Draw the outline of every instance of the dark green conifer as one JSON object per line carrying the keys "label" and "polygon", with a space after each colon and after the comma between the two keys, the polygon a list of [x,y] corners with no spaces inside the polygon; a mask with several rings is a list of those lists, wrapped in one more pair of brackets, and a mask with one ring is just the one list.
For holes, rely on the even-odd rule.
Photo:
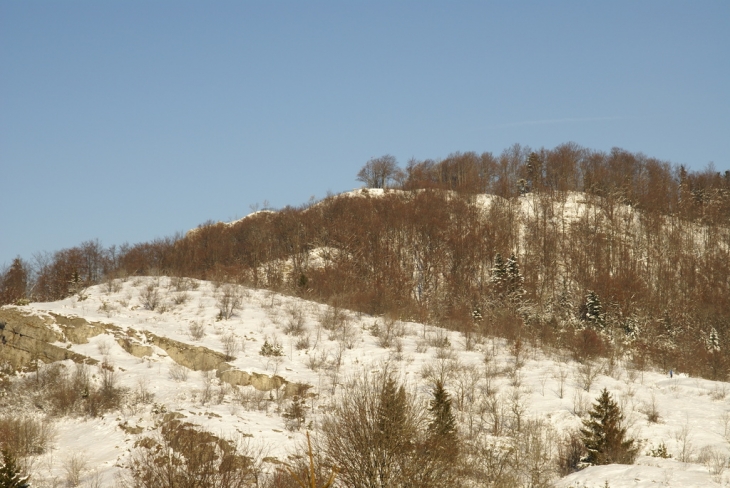
{"label": "dark green conifer", "polygon": [[507,270],[505,262],[500,253],[496,253],[494,260],[494,265],[491,271],[491,276],[490,280],[494,288],[496,293],[500,298],[503,297],[507,283]]}
{"label": "dark green conifer", "polygon": [[583,420],[583,428],[580,430],[582,441],[588,453],[585,462],[592,465],[601,465],[617,463],[622,464],[633,464],[639,449],[634,444],[634,440],[626,437],[626,428],[622,426],[623,416],[619,407],[605,388],[604,388],[590,412],[588,419]]}
{"label": "dark green conifer", "polygon": [[9,450],[5,449],[2,450],[3,464],[0,468],[0,488],[28,488],[29,486],[28,482],[29,476],[22,476],[20,468],[17,464],[15,458]]}
{"label": "dark green conifer", "polygon": [[396,380],[390,376],[385,379],[379,402],[377,416],[377,429],[383,443],[388,446],[398,445],[405,438],[407,401],[405,389],[402,385],[398,386]]}
{"label": "dark green conifer", "polygon": [[507,292],[511,301],[519,301],[526,291],[523,289],[524,278],[521,274],[516,256],[512,252],[506,264],[506,270]]}
{"label": "dark green conifer", "polygon": [[430,403],[429,412],[432,420],[429,425],[429,430],[432,436],[445,445],[455,445],[456,437],[456,424],[455,419],[451,411],[451,400],[441,380],[437,380],[432,393],[433,397]]}
{"label": "dark green conifer", "polygon": [[590,324],[596,329],[600,331],[604,329],[606,324],[605,319],[605,313],[599,297],[592,289],[586,296],[586,301],[584,307],[584,314],[583,319]]}

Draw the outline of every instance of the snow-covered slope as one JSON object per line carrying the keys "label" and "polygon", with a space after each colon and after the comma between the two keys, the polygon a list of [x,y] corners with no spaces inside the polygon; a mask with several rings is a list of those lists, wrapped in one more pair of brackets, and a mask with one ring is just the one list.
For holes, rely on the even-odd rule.
{"label": "snow-covered slope", "polygon": [[[489,420],[477,407],[486,389],[509,410],[520,409],[525,419],[545,419],[559,435],[581,426],[581,416],[603,388],[607,388],[622,406],[630,434],[641,442],[641,455],[634,466],[614,465],[588,468],[556,482],[558,487],[603,487],[606,480],[612,488],[662,486],[729,486],[730,476],[716,465],[718,456],[727,462],[730,445],[730,384],[687,377],[679,371],[671,379],[666,372],[638,371],[600,361],[587,367],[558,352],[549,353],[526,346],[518,359],[505,341],[489,338],[471,344],[458,333],[414,323],[390,322],[267,291],[186,279],[148,277],[119,280],[85,290],[82,295],[51,303],[35,303],[17,310],[51,318],[50,313],[111,325],[108,330],[89,338],[87,343],[59,342],[58,346],[113,366],[123,387],[155,395],[149,403],[140,402],[99,418],[62,418],[55,422],[56,437],[52,449],[34,461],[36,485],[49,487],[53,478],[63,479],[70,454],[83,453],[89,477],[92,472],[102,480],[101,486],[113,486],[114,474],[124,466],[136,439],[155,428],[162,413],[179,412],[185,419],[221,436],[245,435],[268,450],[270,458],[284,459],[304,433],[289,430],[280,414],[284,386],[267,391],[260,386],[232,386],[209,372],[188,370],[173,360],[173,354],[152,337],[166,338],[229,356],[226,368],[311,386],[306,421],[315,424],[347,378],[388,365],[427,402],[429,398],[429,379],[437,369],[449,370],[447,386],[453,397],[461,432],[490,437]],[[132,355],[119,342],[120,334],[127,334],[149,353]],[[264,342],[281,346],[282,357],[260,355]],[[671,459],[648,456],[649,451],[664,442]],[[658,422],[649,422],[647,412],[659,413]],[[226,298],[237,302],[238,306],[225,308]],[[389,340],[384,340],[384,330],[390,331]]]}

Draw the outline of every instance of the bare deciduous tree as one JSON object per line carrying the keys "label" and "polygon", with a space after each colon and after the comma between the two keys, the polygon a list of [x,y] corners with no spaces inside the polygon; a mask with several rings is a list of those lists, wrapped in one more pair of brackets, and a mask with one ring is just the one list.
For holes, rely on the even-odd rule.
{"label": "bare deciduous tree", "polygon": [[388,184],[398,178],[402,171],[398,168],[396,158],[391,155],[385,155],[378,158],[372,158],[362,167],[357,176],[357,180],[363,182],[368,188],[386,188]]}

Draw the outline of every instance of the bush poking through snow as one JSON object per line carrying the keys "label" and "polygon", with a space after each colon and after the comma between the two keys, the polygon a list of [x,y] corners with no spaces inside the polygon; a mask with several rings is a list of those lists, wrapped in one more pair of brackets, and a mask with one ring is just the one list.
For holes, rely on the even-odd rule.
{"label": "bush poking through snow", "polygon": [[705,446],[700,451],[698,457],[698,461],[706,466],[714,480],[719,483],[722,479],[722,475],[728,465],[728,457],[725,451],[709,446]]}
{"label": "bush poking through snow", "polygon": [[232,361],[241,349],[241,343],[238,339],[234,334],[227,334],[220,339],[222,343],[227,361]]}
{"label": "bush poking through snow", "polygon": [[35,403],[44,406],[50,414],[59,416],[75,414],[80,414],[94,417],[102,415],[107,411],[119,409],[128,392],[126,388],[118,386],[118,379],[115,367],[107,362],[103,362],[95,374],[91,374],[89,366],[82,364],[77,364],[71,372],[62,364],[57,363],[42,367],[33,375],[22,380],[20,386]]}
{"label": "bush poking through snow", "polygon": [[120,485],[125,488],[166,488],[189,487],[224,488],[245,488],[258,485],[260,474],[260,466],[257,461],[258,455],[255,449],[232,440],[221,439],[190,424],[172,420],[162,425],[157,436],[143,438],[136,442],[129,466],[129,470]]}
{"label": "bush poking through snow", "polygon": [[299,337],[295,343],[295,348],[298,350],[302,350],[309,349],[310,347],[310,339],[308,335],[304,335],[304,336]]}
{"label": "bush poking through snow", "polygon": [[178,382],[182,382],[187,381],[189,372],[188,368],[177,363],[175,363],[169,367],[169,375],[170,379]]}
{"label": "bush poking through snow", "polygon": [[44,419],[16,414],[7,414],[0,417],[0,437],[2,445],[12,451],[15,456],[22,458],[29,456],[43,454],[54,439],[54,430],[50,422]]}
{"label": "bush poking through snow", "polygon": [[226,284],[222,289],[217,298],[217,305],[219,309],[218,320],[228,320],[240,307],[242,303],[242,296],[237,286],[236,285]]}
{"label": "bush poking through snow", "polygon": [[283,346],[274,339],[270,343],[268,339],[266,339],[260,350],[260,355],[267,357],[278,357],[283,356]]}
{"label": "bush poking through snow", "polygon": [[661,419],[659,412],[656,397],[652,392],[651,401],[644,406],[643,413],[647,416],[647,420],[652,423],[658,423]]}
{"label": "bush poking through snow", "polygon": [[205,335],[205,326],[202,322],[194,321],[190,323],[188,329],[188,333],[191,338],[196,341],[200,341]]}
{"label": "bush poking through snow", "polygon": [[161,300],[157,285],[153,283],[146,286],[141,295],[141,300],[144,308],[148,310],[153,311],[161,304]]}
{"label": "bush poking through snow", "polygon": [[291,306],[287,308],[288,319],[283,331],[287,334],[295,336],[300,336],[305,333],[304,314],[300,304],[299,306]]}
{"label": "bush poking through snow", "polygon": [[656,448],[651,447],[648,451],[648,455],[652,457],[664,458],[665,459],[673,457],[668,452],[665,443],[661,442]]}
{"label": "bush poking through snow", "polygon": [[75,452],[67,457],[64,461],[63,468],[66,475],[66,485],[71,488],[80,486],[84,472],[87,470],[87,461],[81,453]]}

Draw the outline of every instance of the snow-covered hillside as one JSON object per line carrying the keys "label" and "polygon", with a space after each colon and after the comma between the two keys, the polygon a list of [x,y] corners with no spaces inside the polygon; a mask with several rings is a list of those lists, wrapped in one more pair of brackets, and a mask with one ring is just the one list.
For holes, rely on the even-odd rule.
{"label": "snow-covered hillside", "polygon": [[[68,474],[68,463],[74,453],[83,455],[85,483],[100,482],[97,486],[113,486],[116,473],[124,468],[136,440],[155,428],[163,414],[174,412],[215,434],[227,437],[242,435],[266,450],[270,469],[302,440],[304,430],[290,430],[281,413],[291,398],[284,395],[287,385],[308,384],[306,424],[314,427],[350,377],[387,367],[398,372],[402,380],[428,403],[431,380],[439,374],[445,377],[462,434],[499,441],[494,420],[484,407],[485,398],[496,399],[508,424],[513,414],[527,419],[543,419],[554,428],[555,438],[581,426],[581,419],[601,390],[606,387],[622,407],[631,436],[640,442],[642,453],[635,464],[590,467],[556,481],[557,487],[625,487],[676,486],[697,487],[730,486],[730,472],[725,472],[730,448],[730,384],[689,377],[676,370],[671,378],[666,371],[637,371],[620,362],[574,363],[566,353],[536,350],[526,343],[519,351],[499,338],[468,339],[458,333],[419,324],[366,316],[267,291],[188,279],[161,277],[136,277],[95,286],[62,301],[4,308],[48,318],[49,327],[62,331],[57,316],[80,317],[91,323],[110,324],[82,339],[53,344],[114,367],[121,385],[145,399],[98,418],[66,417],[54,420],[56,436],[51,449],[33,461],[35,486],[52,486]],[[187,363],[159,338],[199,347],[195,351],[222,359],[216,368],[200,366],[196,372],[180,364]],[[242,387],[227,370],[283,380],[278,383],[254,382]],[[282,356],[261,355],[265,343],[281,350]],[[671,459],[650,456],[663,443]],[[139,347],[135,356],[121,339],[125,335]]]}

